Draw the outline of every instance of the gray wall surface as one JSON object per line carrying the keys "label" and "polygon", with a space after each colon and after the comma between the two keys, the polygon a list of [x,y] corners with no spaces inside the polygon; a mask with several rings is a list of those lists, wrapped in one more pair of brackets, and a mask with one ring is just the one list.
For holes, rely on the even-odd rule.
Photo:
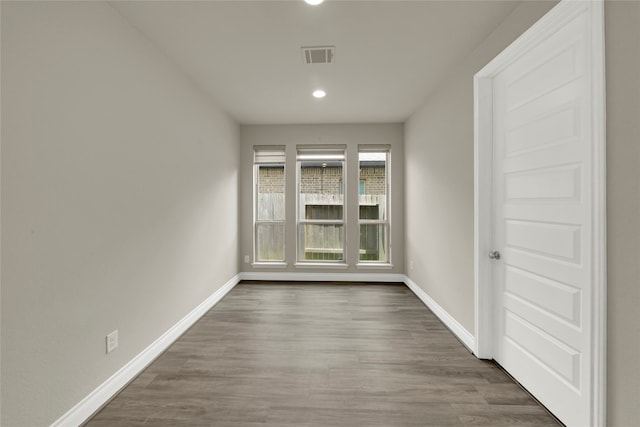
{"label": "gray wall surface", "polygon": [[[2,331],[2,426],[48,426],[81,400],[237,273],[237,187],[239,143],[239,128],[108,4],[89,2],[2,2],[2,135],[1,193],[2,205]],[[105,334],[119,329],[120,347],[108,355],[105,351]]]}
{"label": "gray wall surface", "polygon": [[[338,144],[347,146],[346,166],[347,197],[358,194],[358,144],[386,144],[391,146],[390,156],[391,200],[391,260],[393,268],[381,271],[385,273],[400,273],[404,272],[403,241],[404,232],[403,221],[403,158],[403,124],[360,124],[344,125],[251,125],[241,126],[240,183],[240,224],[239,231],[240,245],[239,249],[240,261],[238,268],[244,272],[256,272],[260,271],[364,273],[381,270],[356,267],[357,260],[352,249],[359,247],[359,229],[349,224],[357,224],[357,209],[346,210],[345,214],[349,221],[346,232],[347,259],[348,269],[327,267],[305,268],[295,268],[296,252],[296,220],[295,216],[296,190],[296,145],[323,145]],[[244,256],[249,255],[253,260],[253,150],[256,145],[277,145],[286,146],[287,165],[286,172],[286,204],[288,208],[286,228],[286,258],[288,264],[286,268],[258,267],[243,262]]]}
{"label": "gray wall surface", "polygon": [[[405,273],[470,332],[474,332],[473,248],[473,75],[553,6],[554,2],[524,2],[453,71],[405,124],[238,126],[106,3],[2,2],[1,6],[1,160],[0,171],[1,263],[1,426],[50,425],[238,272],[271,271],[242,263],[242,255],[252,253],[252,145],[286,145],[289,165],[294,164],[296,144],[346,144],[352,171],[358,144],[392,144],[392,269],[381,272]],[[635,367],[640,341],[640,2],[606,1],[608,257],[608,425],[634,426],[640,418],[640,370]],[[105,335],[115,329],[120,331],[120,348],[106,356]],[[352,259],[348,269],[302,269],[306,272],[374,272],[356,268]],[[287,245],[288,268],[276,270],[294,272],[295,244]],[[287,194],[295,194],[295,170],[288,168]],[[348,192],[358,194],[357,177],[349,175]],[[295,218],[289,218],[287,234],[295,237]],[[348,245],[357,245],[357,229],[350,230]]]}
{"label": "gray wall surface", "polygon": [[474,222],[473,75],[534,23],[554,5],[550,2],[532,2],[520,5],[457,69],[451,71],[448,78],[405,123],[405,228],[410,231],[405,239],[406,274],[444,308],[473,335],[474,331],[474,275],[473,255]]}
{"label": "gray wall surface", "polygon": [[640,370],[637,365],[640,352],[640,116],[640,2],[606,1],[605,6],[605,21],[607,132],[607,241],[608,299],[607,309],[608,331],[608,362],[607,393],[608,426],[628,426],[637,425],[640,419]]}
{"label": "gray wall surface", "polygon": [[[473,75],[553,6],[552,2],[526,2],[521,5],[450,75],[405,124],[405,228],[412,231],[405,236],[406,274],[451,314],[470,332],[474,331],[473,232]],[[607,109],[608,277],[608,423],[612,426],[634,426],[640,418],[640,371],[635,366],[640,349],[640,272],[640,134],[640,2],[624,2],[606,1],[605,13]]]}

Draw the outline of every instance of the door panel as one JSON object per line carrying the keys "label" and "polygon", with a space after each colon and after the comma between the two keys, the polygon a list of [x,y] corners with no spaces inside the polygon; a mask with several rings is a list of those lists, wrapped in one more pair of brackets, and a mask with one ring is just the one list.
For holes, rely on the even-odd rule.
{"label": "door panel", "polygon": [[494,321],[498,331],[493,357],[567,425],[589,425],[591,398],[591,365],[592,231],[592,131],[587,118],[591,115],[589,56],[586,48],[589,22],[587,13],[580,13],[493,77],[494,181],[494,218],[495,246],[502,254],[500,261],[495,262]]}
{"label": "door panel", "polygon": [[[510,296],[516,301],[521,300],[523,304],[527,304],[536,310],[540,311],[541,316],[552,315],[566,321],[569,326],[580,327],[580,301],[581,293],[580,289],[555,280],[550,279],[513,266],[508,266],[505,270],[505,294]],[[504,300],[507,306],[508,301]],[[513,311],[517,309],[509,309]]]}

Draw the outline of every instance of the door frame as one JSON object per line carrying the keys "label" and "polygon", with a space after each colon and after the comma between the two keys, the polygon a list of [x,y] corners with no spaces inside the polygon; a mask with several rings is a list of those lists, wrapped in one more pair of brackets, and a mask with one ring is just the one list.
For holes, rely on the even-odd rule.
{"label": "door frame", "polygon": [[592,364],[589,368],[592,376],[592,399],[590,419],[593,425],[606,426],[606,214],[606,157],[605,102],[604,21],[604,0],[583,1],[563,0],[474,76],[474,235],[475,355],[482,359],[493,359],[495,323],[493,305],[493,266],[488,257],[489,252],[495,249],[493,245],[493,91],[492,82],[494,77],[521,56],[536,46],[572,18],[586,10],[591,23],[590,28],[589,53],[592,103],[591,107],[593,195],[592,215],[593,221],[592,229],[593,237],[591,248],[593,263],[591,267],[593,284],[591,315],[591,340]]}

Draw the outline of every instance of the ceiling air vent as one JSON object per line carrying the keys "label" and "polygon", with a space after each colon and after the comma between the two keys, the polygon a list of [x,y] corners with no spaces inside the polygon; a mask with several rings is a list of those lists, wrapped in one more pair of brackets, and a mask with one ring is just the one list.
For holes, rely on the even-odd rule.
{"label": "ceiling air vent", "polygon": [[311,47],[301,47],[303,58],[304,63],[309,64],[327,64],[335,62],[335,46],[315,46]]}

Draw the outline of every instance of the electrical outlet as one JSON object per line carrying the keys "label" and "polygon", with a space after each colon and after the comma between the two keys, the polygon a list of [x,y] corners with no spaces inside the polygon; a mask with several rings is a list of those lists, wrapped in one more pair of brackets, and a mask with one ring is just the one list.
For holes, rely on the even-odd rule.
{"label": "electrical outlet", "polygon": [[250,258],[249,255],[245,255],[244,258],[244,263],[248,263],[250,262]]}
{"label": "electrical outlet", "polygon": [[118,330],[114,330],[113,332],[109,333],[106,337],[106,350],[107,354],[115,350],[118,346]]}
{"label": "electrical outlet", "polygon": [[414,266],[414,261],[412,258],[410,261],[410,267],[409,265],[410,270],[413,270]]}

